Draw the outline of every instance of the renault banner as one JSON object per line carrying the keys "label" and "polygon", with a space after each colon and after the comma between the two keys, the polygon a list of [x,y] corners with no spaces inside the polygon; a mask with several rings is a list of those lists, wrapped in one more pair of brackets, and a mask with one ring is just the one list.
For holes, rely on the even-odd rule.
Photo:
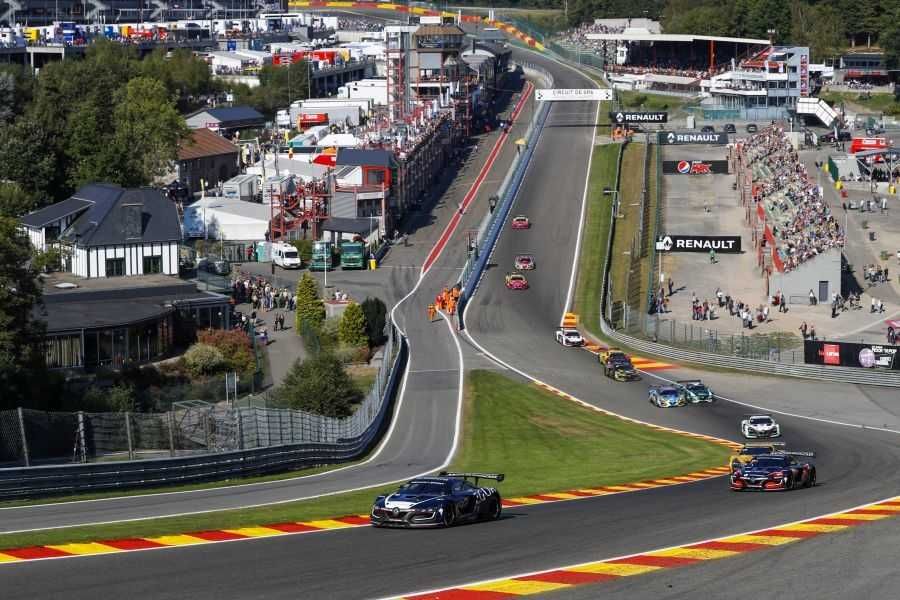
{"label": "renault banner", "polygon": [[639,112],[617,111],[609,113],[610,118],[615,124],[636,123],[667,123],[668,112]]}
{"label": "renault banner", "polygon": [[728,143],[728,134],[721,132],[713,132],[709,133],[688,131],[682,132],[660,132],[658,135],[658,143],[663,145],[692,144],[724,145]]}
{"label": "renault banner", "polygon": [[703,236],[681,235],[663,235],[658,238],[655,245],[656,250],[662,252],[708,252],[712,250],[718,253],[741,253],[741,236]]}

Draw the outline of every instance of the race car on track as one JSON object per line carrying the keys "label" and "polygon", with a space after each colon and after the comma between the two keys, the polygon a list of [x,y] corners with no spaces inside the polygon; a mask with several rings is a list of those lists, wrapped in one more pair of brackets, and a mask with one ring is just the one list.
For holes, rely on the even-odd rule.
{"label": "race car on track", "polygon": [[754,490],[768,491],[783,490],[789,490],[798,487],[813,487],[816,482],[816,466],[807,460],[802,460],[793,455],[798,453],[779,452],[774,454],[764,454],[754,458],[747,463],[732,469],[730,480],[730,486],[733,491]]}
{"label": "race car on track", "polygon": [[682,380],[676,382],[682,395],[686,401],[691,403],[710,402],[714,401],[714,395],[710,388],[700,380]]}
{"label": "race car on track", "polygon": [[519,215],[512,218],[511,223],[511,229],[529,229],[531,225],[530,221],[527,216]]}
{"label": "race car on track", "polygon": [[769,415],[755,414],[757,415],[749,415],[741,421],[741,432],[744,437],[748,439],[767,438],[781,437],[780,425]]}
{"label": "race car on track", "polygon": [[744,444],[742,448],[736,454],[731,456],[729,460],[730,465],[733,469],[737,465],[746,464],[758,456],[775,453],[783,453],[785,450],[785,443],[781,442],[749,442]]}
{"label": "race car on track", "polygon": [[449,527],[461,523],[482,520],[495,520],[500,518],[502,509],[501,496],[496,488],[478,486],[480,479],[488,479],[500,482],[504,480],[504,474],[474,473],[453,473],[441,472],[439,476],[416,478],[404,484],[394,493],[377,497],[370,512],[370,523],[376,527],[404,527],[408,528]]}
{"label": "race car on track", "polygon": [[533,256],[526,254],[521,255],[516,255],[514,265],[517,270],[533,270],[535,267],[535,262]]}
{"label": "race car on track", "polygon": [[606,364],[610,357],[616,355],[622,355],[628,358],[621,349],[613,347],[602,349],[597,353],[598,361],[602,364]]}
{"label": "race car on track", "polygon": [[515,290],[526,290],[529,286],[527,279],[522,274],[516,273],[507,273],[505,277],[505,284],[508,289]]}
{"label": "race car on track", "polygon": [[648,393],[649,402],[660,408],[665,408],[679,406],[684,406],[687,402],[684,396],[679,388],[672,386],[652,386]]}
{"label": "race car on track", "polygon": [[584,339],[578,330],[567,328],[561,328],[556,330],[556,341],[562,345],[568,347],[584,346]]}
{"label": "race car on track", "polygon": [[609,354],[604,365],[604,374],[608,377],[610,377],[617,381],[631,381],[639,378],[638,373],[631,362],[629,357],[624,352],[615,352]]}

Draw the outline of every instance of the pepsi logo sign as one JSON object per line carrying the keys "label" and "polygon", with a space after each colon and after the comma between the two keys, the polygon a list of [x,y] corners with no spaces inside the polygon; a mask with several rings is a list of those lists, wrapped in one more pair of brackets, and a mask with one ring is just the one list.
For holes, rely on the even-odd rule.
{"label": "pepsi logo sign", "polygon": [[677,167],[677,171],[682,174],[686,174],[690,173],[691,169],[691,162],[683,160],[678,162]]}

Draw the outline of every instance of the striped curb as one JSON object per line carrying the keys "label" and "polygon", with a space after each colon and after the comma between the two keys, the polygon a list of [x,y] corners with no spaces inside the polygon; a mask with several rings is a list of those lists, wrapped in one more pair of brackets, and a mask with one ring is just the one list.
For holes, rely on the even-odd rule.
{"label": "striped curb", "polygon": [[[403,4],[343,1],[292,0],[288,2],[288,8],[303,8],[320,9],[325,8],[338,9],[379,10],[423,16],[438,16],[452,18],[457,18],[457,13],[446,11],[435,11],[427,8],[410,6]],[[461,15],[462,22],[477,23],[497,28],[515,37],[530,47],[541,51],[545,51],[545,46],[534,38],[522,32],[512,25],[499,21],[476,15]]]}
{"label": "striped curb", "polygon": [[533,595],[684,566],[789,544],[820,535],[838,532],[859,525],[900,515],[900,496],[844,511],[767,529],[601,561],[585,563],[539,572],[475,583],[444,589],[396,597],[401,600],[493,600]]}
{"label": "striped curb", "polygon": [[129,538],[89,542],[83,542],[0,550],[0,564],[46,559],[64,558],[144,550],[180,547],[184,546],[309,533],[369,526],[369,514],[364,514],[302,522],[289,522],[229,529],[201,531],[181,534],[172,534],[143,538]]}

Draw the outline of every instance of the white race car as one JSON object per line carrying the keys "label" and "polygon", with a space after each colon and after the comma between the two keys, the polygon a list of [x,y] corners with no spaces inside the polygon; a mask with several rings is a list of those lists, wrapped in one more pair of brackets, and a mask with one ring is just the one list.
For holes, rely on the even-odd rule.
{"label": "white race car", "polygon": [[741,432],[744,437],[748,439],[767,438],[781,437],[780,425],[769,415],[747,415],[747,417],[741,421]]}
{"label": "white race car", "polygon": [[584,346],[584,340],[578,330],[567,328],[561,328],[556,330],[556,341],[562,345],[567,347],[580,346]]}

